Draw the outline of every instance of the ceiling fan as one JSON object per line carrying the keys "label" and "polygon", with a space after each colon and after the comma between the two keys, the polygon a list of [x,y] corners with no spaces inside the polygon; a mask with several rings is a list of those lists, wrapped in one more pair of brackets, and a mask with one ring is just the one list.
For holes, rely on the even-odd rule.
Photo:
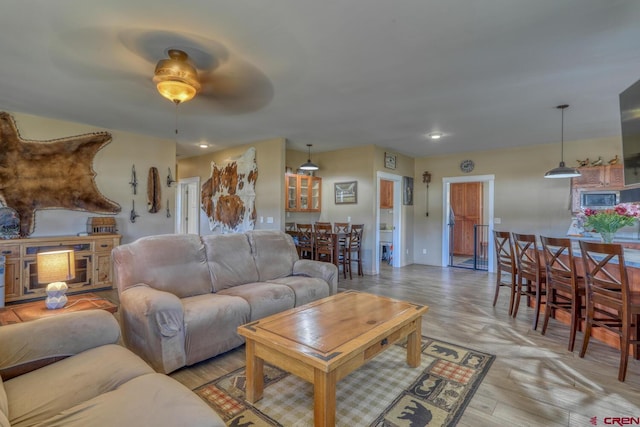
{"label": "ceiling fan", "polygon": [[177,104],[189,101],[202,89],[198,78],[198,74],[196,68],[192,64],[188,56],[184,51],[177,49],[168,49],[168,59],[162,59],[157,63],[154,74],[153,80],[159,93],[164,97]]}

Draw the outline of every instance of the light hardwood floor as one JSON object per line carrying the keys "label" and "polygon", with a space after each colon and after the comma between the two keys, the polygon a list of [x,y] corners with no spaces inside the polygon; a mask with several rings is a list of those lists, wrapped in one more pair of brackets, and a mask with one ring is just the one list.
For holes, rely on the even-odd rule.
{"label": "light hardwood floor", "polygon": [[[384,267],[379,276],[367,276],[339,281],[339,289],[354,289],[428,305],[430,309],[423,318],[422,331],[424,335],[495,354],[497,358],[466,410],[458,425],[466,427],[492,426],[592,426],[591,417],[597,417],[597,426],[605,426],[604,417],[640,417],[640,361],[630,358],[626,383],[617,382],[619,351],[592,338],[585,359],[577,357],[584,336],[578,331],[575,352],[567,352],[568,326],[551,319],[546,337],[531,329],[533,310],[523,305],[516,320],[508,316],[508,290],[503,287],[496,308],[492,307],[495,282],[495,274],[464,269],[411,265],[401,268]],[[175,372],[171,376],[192,389],[244,364],[244,346],[230,352]],[[106,294],[115,299],[114,290]]]}

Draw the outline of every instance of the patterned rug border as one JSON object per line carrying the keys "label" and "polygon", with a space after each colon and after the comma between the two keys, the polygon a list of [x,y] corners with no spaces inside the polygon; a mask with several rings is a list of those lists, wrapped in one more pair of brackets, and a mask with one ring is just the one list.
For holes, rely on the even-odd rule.
{"label": "patterned rug border", "polygon": [[[496,359],[495,355],[461,345],[422,335],[421,350],[423,356],[430,356],[433,360],[420,371],[416,375],[396,396],[389,399],[370,426],[382,427],[406,425],[397,423],[398,420],[410,420],[408,426],[431,425],[431,421],[438,421],[443,418],[441,426],[452,427],[457,424]],[[244,400],[244,371],[247,366],[243,366],[206,383],[192,390],[222,416],[228,426],[254,425],[258,422],[271,426],[279,427],[291,425],[282,423],[259,408],[260,402],[253,405]],[[269,387],[273,385],[272,394],[278,389],[278,384],[281,380],[284,388],[287,378],[295,378],[300,382],[305,382],[294,375],[265,363],[265,398]],[[455,402],[452,411],[447,412],[450,396],[462,395],[461,400]],[[406,342],[396,342],[395,346],[406,348]],[[455,349],[460,349],[466,352],[462,358]],[[300,398],[313,401],[312,394]],[[381,357],[378,355],[359,370]],[[387,419],[396,416],[393,423]],[[431,392],[435,395],[435,399],[431,400]],[[432,415],[432,409],[440,413]],[[433,391],[439,388],[438,395]],[[424,423],[416,424],[416,420]],[[303,425],[296,421],[295,425]]]}

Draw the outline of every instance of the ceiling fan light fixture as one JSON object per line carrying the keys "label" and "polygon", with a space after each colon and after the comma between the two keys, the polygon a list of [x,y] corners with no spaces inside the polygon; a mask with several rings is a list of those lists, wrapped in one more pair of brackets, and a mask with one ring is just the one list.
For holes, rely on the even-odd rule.
{"label": "ceiling fan light fixture", "polygon": [[561,160],[558,167],[550,170],[544,174],[544,178],[569,178],[578,177],[582,175],[577,169],[566,166],[563,157],[564,124],[564,110],[570,106],[567,103],[562,105],[558,105],[556,108],[561,110],[562,114],[561,123]]}
{"label": "ceiling fan light fixture", "polygon": [[312,144],[307,144],[309,156],[307,162],[303,163],[299,168],[299,169],[307,171],[315,171],[319,169],[319,168],[316,164],[311,161],[311,155],[310,151]]}
{"label": "ceiling fan light fixture", "polygon": [[176,49],[171,49],[168,51],[169,59],[163,59],[158,62],[155,69],[153,80],[156,85],[158,92],[164,97],[177,104],[183,103],[193,99],[201,87],[198,78],[197,72],[195,68],[190,62],[188,55],[183,51]]}

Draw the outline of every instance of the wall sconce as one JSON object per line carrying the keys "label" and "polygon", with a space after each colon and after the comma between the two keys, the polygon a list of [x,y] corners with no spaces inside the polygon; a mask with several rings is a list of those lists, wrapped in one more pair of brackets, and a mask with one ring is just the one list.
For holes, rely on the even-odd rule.
{"label": "wall sconce", "polygon": [[425,171],[422,176],[423,180],[423,183],[427,184],[426,185],[426,215],[428,218],[429,214],[429,198],[428,200],[429,194],[429,184],[431,181],[431,173],[427,171]]}
{"label": "wall sconce", "polygon": [[44,252],[38,253],[36,258],[37,266],[37,277],[39,283],[48,283],[46,289],[47,297],[44,303],[48,309],[58,309],[64,307],[67,301],[66,291],[68,287],[65,281],[75,278],[75,259],[73,250],[59,250],[61,251]]}

